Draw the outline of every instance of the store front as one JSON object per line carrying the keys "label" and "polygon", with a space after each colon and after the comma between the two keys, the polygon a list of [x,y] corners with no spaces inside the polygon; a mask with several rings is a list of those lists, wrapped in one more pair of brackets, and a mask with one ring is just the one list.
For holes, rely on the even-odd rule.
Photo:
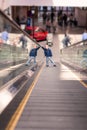
{"label": "store front", "polygon": [[[32,18],[32,12],[31,11],[32,7],[26,6],[12,6],[12,18],[17,22],[20,24],[26,24],[26,22],[28,18]],[[35,15],[34,13],[36,19],[38,16],[38,9],[39,8],[35,7]]]}
{"label": "store front", "polygon": [[[32,17],[32,15],[31,11],[32,7],[30,6],[12,6],[12,18],[16,21],[18,21],[19,18],[20,23],[26,23],[28,17]],[[75,10],[73,7],[59,7],[45,6],[41,6],[39,7],[35,7],[35,18],[39,18],[37,17],[42,16],[43,12],[46,11],[46,13],[51,13],[53,10],[55,13],[56,15],[58,12],[58,11],[62,10],[62,13],[66,13],[68,15],[72,13],[73,15]]]}

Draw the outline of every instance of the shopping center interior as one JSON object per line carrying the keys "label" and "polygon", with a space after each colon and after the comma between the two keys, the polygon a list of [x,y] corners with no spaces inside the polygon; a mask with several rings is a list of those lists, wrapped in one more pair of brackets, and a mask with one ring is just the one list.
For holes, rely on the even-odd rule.
{"label": "shopping center interior", "polygon": [[[68,0],[64,1],[54,0],[45,1],[45,2],[37,0],[28,1],[22,0],[17,1],[9,0],[1,0],[0,3],[0,130],[87,130],[87,68],[87,37],[84,41],[82,38],[83,33],[87,33],[83,30],[87,31],[87,13],[86,0],[84,2],[80,2],[75,0],[72,1]],[[47,34],[46,39],[39,41],[36,40],[34,36],[35,32],[34,31],[32,36],[25,30],[26,26],[31,27],[32,25],[33,31],[35,26],[42,28]],[[29,57],[30,52],[35,45],[39,48],[36,58],[36,63],[31,62],[30,64],[26,66],[27,61]],[[47,61],[43,51],[46,45],[51,49],[52,53],[52,58],[55,63],[56,67],[52,64],[53,62],[49,62],[49,66],[46,65]],[[66,33],[70,40],[66,47],[63,42]],[[50,33],[47,29],[47,19],[51,20]],[[25,38],[26,44],[23,44],[21,37]],[[56,21],[56,27],[54,31],[53,21]],[[44,12],[46,15],[46,21],[44,21],[43,16]],[[54,12],[54,17],[52,22],[51,15]],[[68,20],[64,20],[64,16],[66,16]],[[48,41],[47,36],[49,36],[50,42]],[[37,35],[40,37],[41,34]]]}

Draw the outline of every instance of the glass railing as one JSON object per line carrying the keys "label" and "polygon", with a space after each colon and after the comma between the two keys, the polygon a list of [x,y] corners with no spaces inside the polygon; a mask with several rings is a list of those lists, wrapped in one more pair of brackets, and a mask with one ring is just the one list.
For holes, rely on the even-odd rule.
{"label": "glass railing", "polygon": [[73,66],[79,67],[83,69],[87,69],[87,50],[86,52],[87,48],[87,40],[83,40],[85,41],[82,41],[75,43],[68,47],[66,47],[60,50],[60,57],[61,61],[69,64]]}
{"label": "glass railing", "polygon": [[20,62],[18,61],[22,62],[20,61],[24,61],[24,59],[28,58],[28,54],[31,49],[33,45],[34,44],[38,44],[32,39],[31,38],[25,31],[24,31],[11,19],[7,16],[0,10],[0,69],[4,66],[2,66],[3,64],[12,63],[11,66],[14,62],[15,64]]}
{"label": "glass railing", "polygon": [[[20,75],[24,72],[30,68],[26,66],[25,67],[26,62],[27,62],[30,50],[32,49],[35,44],[38,44],[35,40],[30,37],[29,34],[28,34],[17,25],[12,19],[7,16],[0,10],[0,88],[4,87],[2,86],[4,85],[10,81],[14,79],[19,75]],[[31,66],[29,67],[32,67],[32,63]]]}
{"label": "glass railing", "polygon": [[[32,64],[32,63],[28,66],[26,66],[26,62],[27,62],[30,50],[32,49],[35,44],[37,44],[40,46],[37,42],[33,39],[24,31],[11,19],[7,16],[0,10],[0,107],[0,115],[6,107],[10,105],[10,103],[13,99],[14,97],[16,100],[16,95],[21,95],[20,101],[27,91],[28,87],[30,87],[31,84],[35,77],[34,73],[35,74],[37,74],[42,64],[42,60],[37,60],[39,61],[35,64]],[[22,93],[22,94],[19,93],[23,92]],[[4,100],[1,99],[3,98]],[[41,55],[40,56],[41,58]]]}

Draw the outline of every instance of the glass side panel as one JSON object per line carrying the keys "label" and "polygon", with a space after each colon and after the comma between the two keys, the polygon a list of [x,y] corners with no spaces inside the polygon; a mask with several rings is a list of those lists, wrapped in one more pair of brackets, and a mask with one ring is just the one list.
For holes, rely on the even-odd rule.
{"label": "glass side panel", "polygon": [[29,38],[27,33],[22,30],[21,29],[17,24],[6,16],[5,15],[1,10],[0,13],[0,87],[2,86],[20,74],[28,68],[25,65],[25,64],[28,59],[29,53],[31,49],[35,43],[30,37]]}
{"label": "glass side panel", "polygon": [[13,62],[13,60],[18,61],[26,58],[31,48],[34,43],[29,37],[25,36],[21,30],[20,31],[18,27],[17,29],[17,25],[16,27],[15,24],[4,16],[3,13],[0,13],[0,63],[11,62]]}

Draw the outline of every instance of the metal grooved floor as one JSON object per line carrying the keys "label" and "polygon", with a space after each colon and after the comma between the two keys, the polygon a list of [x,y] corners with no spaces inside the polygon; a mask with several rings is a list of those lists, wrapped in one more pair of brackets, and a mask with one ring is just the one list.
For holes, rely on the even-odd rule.
{"label": "metal grooved floor", "polygon": [[[38,81],[31,94],[29,101],[28,101],[19,121],[15,129],[16,130],[87,130],[87,89],[84,87],[82,85],[75,77],[74,74],[65,67],[63,65],[57,64],[57,67],[44,67],[44,68],[40,76]],[[64,76],[65,74],[65,78]]]}

